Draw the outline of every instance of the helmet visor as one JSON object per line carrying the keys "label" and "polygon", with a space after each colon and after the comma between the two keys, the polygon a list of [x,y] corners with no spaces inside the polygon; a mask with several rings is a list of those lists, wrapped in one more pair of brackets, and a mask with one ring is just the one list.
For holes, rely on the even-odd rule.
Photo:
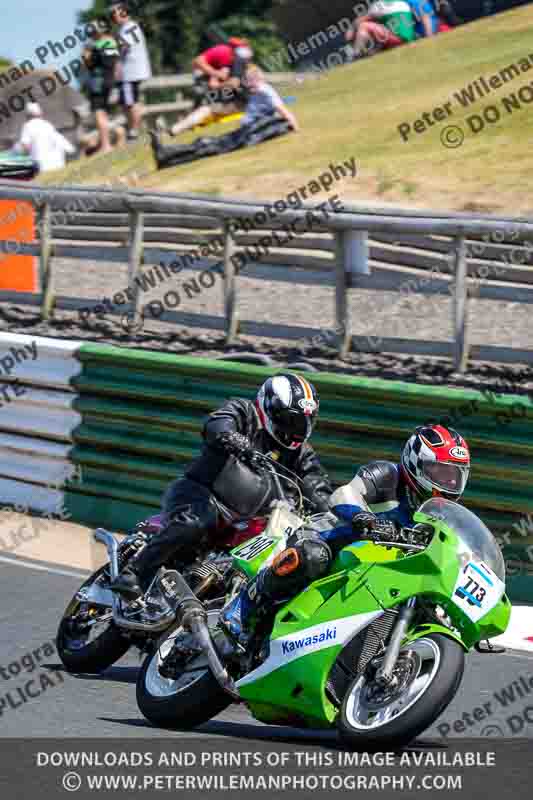
{"label": "helmet visor", "polygon": [[463,493],[467,483],[469,474],[469,466],[433,461],[425,461],[422,468],[425,476],[435,487],[451,494],[459,496]]}
{"label": "helmet visor", "polygon": [[274,434],[284,445],[289,447],[304,443],[310,436],[314,426],[315,416],[307,415],[288,409],[281,409],[273,414],[272,418]]}

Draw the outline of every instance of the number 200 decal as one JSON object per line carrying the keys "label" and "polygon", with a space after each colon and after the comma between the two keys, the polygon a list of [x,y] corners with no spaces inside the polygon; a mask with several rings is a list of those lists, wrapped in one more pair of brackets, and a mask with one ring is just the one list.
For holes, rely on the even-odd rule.
{"label": "number 200 decal", "polygon": [[243,560],[252,560],[259,554],[271,546],[275,540],[270,537],[260,537],[246,544],[238,550],[234,552],[234,555]]}

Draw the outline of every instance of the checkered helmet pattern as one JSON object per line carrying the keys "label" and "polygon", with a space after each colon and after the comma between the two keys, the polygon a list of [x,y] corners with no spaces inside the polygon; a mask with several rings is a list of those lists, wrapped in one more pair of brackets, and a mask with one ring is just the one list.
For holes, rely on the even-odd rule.
{"label": "checkered helmet pattern", "polygon": [[414,494],[416,499],[421,502],[433,496],[440,496],[457,501],[463,493],[468,480],[470,468],[470,455],[467,443],[457,431],[438,425],[419,426],[406,443],[402,453],[401,462],[408,489]]}

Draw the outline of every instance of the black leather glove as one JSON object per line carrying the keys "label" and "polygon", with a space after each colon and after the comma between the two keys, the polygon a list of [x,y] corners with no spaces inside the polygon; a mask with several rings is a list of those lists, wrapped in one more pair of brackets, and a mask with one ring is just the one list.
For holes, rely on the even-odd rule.
{"label": "black leather glove", "polygon": [[245,436],[236,432],[227,432],[222,434],[218,437],[218,441],[223,449],[230,455],[234,455],[241,460],[250,460],[254,452],[249,439]]}
{"label": "black leather glove", "polygon": [[359,512],[352,517],[352,527],[355,533],[362,537],[367,536],[372,539],[379,539],[395,541],[398,539],[398,533],[395,523],[389,520],[380,519],[374,514],[370,512]]}
{"label": "black leather glove", "polygon": [[376,515],[370,512],[363,511],[355,514],[352,518],[351,522],[354,533],[355,533],[361,536],[369,534],[373,531],[375,526],[378,522]]}

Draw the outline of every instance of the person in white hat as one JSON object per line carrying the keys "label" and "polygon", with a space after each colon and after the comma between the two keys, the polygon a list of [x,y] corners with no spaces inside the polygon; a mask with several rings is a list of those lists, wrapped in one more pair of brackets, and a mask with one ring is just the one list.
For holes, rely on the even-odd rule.
{"label": "person in white hat", "polygon": [[71,154],[75,152],[74,146],[48,121],[44,119],[41,107],[38,103],[31,102],[26,105],[26,114],[27,120],[23,126],[19,140],[15,146],[15,150],[29,155],[39,166],[39,171],[43,172],[63,168],[66,162],[66,154]]}

